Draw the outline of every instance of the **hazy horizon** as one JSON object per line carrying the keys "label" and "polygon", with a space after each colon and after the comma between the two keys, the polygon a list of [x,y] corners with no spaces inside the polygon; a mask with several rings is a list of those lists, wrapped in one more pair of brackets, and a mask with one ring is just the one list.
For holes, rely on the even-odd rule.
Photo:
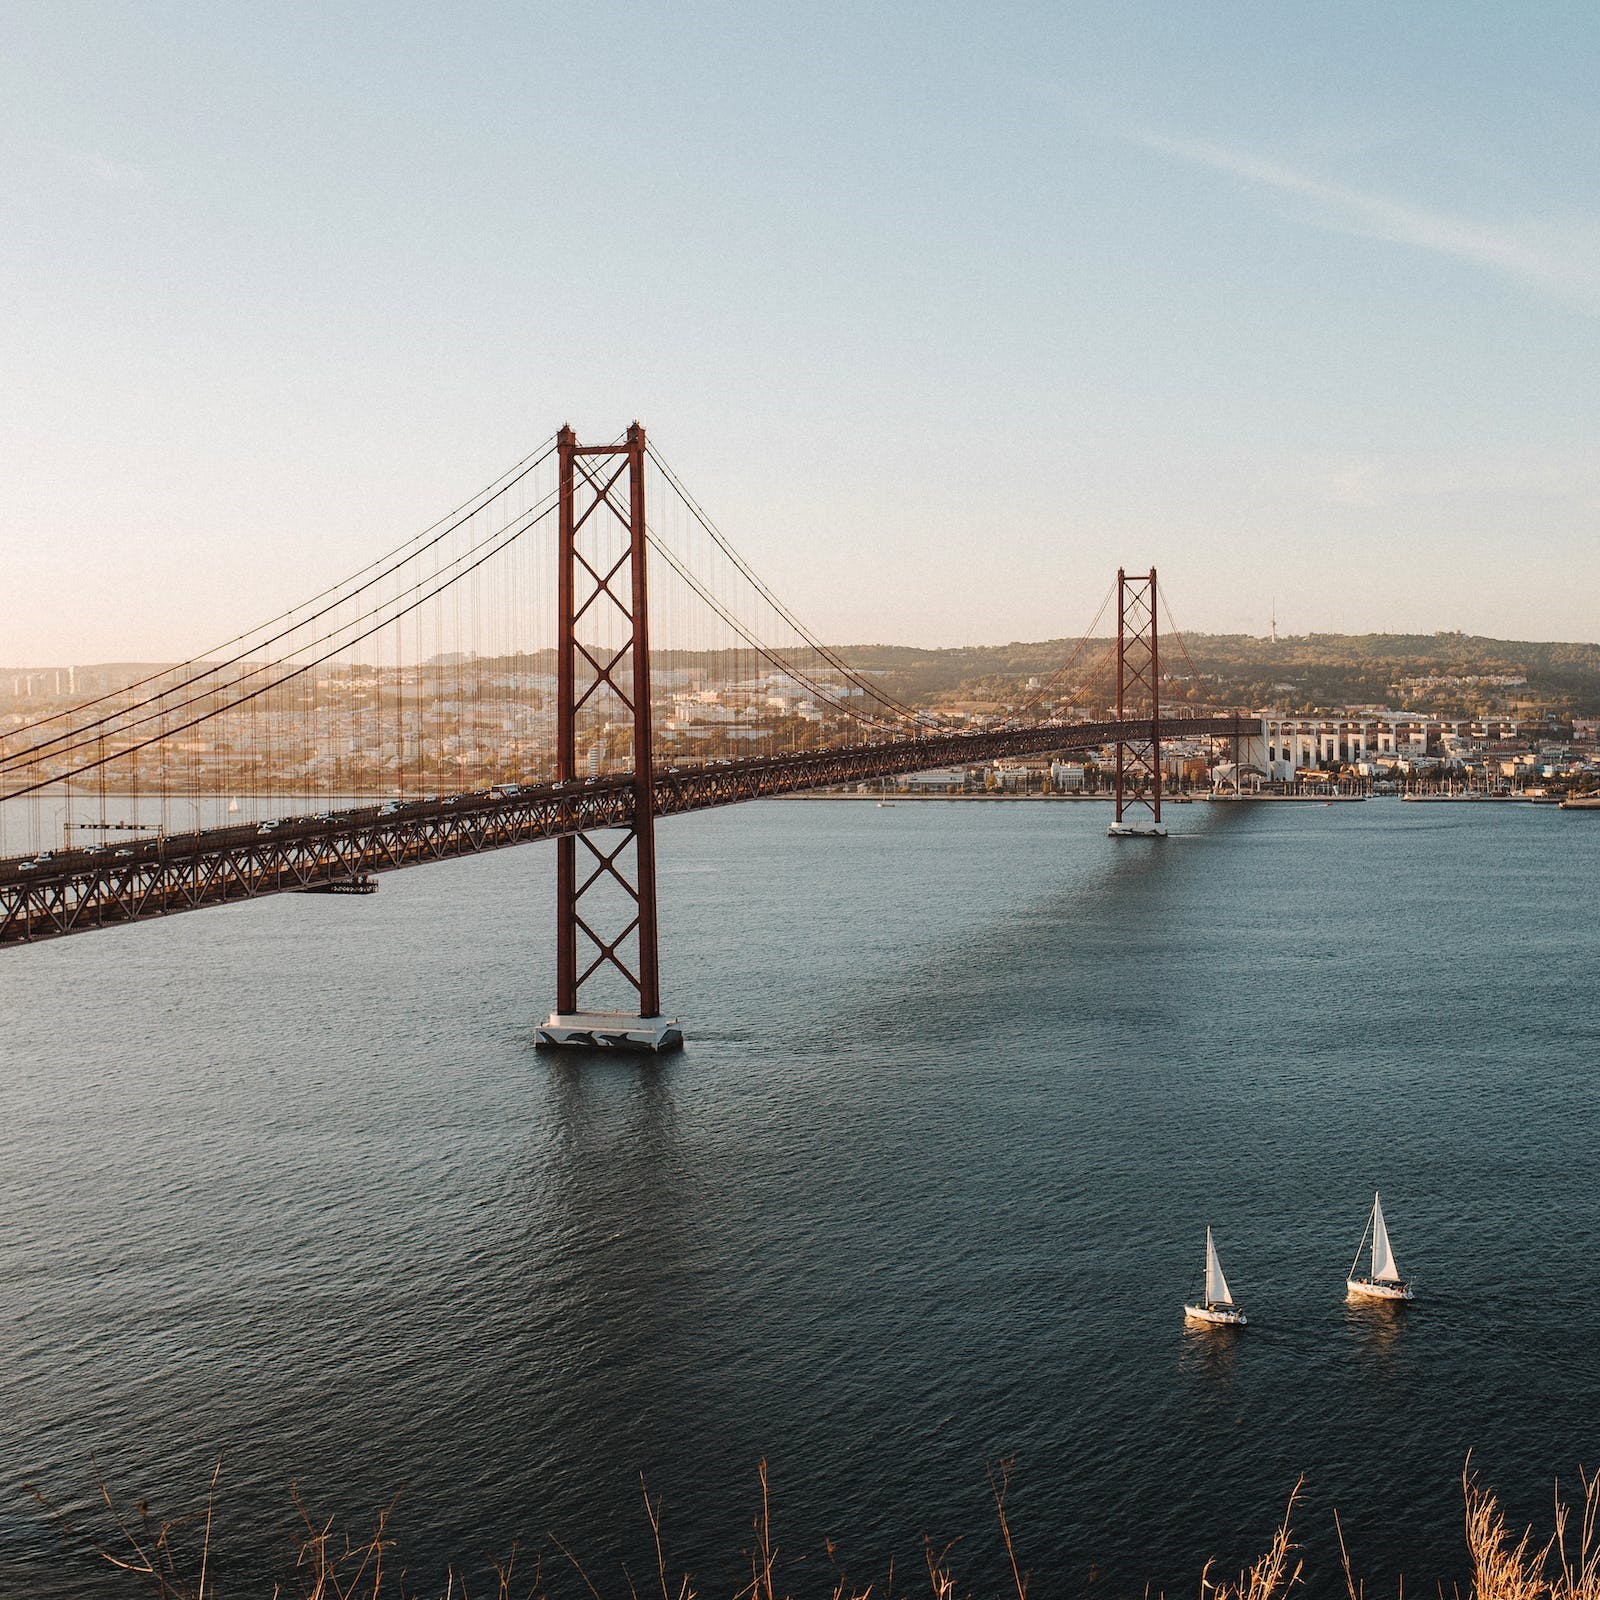
{"label": "hazy horizon", "polygon": [[[1515,645],[1600,647],[1600,639],[1537,639],[1475,633],[1449,627],[1413,633],[1381,629],[1352,632],[1321,630],[1291,635],[1280,628],[1275,642],[1266,635],[1198,629],[1184,630],[1188,640],[1221,640],[1244,639],[1287,646],[1316,639],[1350,638],[1444,640]],[[898,643],[885,640],[821,641],[828,649],[841,652],[901,650],[935,652],[1026,650],[1078,642],[1070,636],[1054,635],[1035,639],[1015,639],[936,644]],[[209,651],[194,657],[168,657],[0,661],[0,672],[155,670],[180,666],[191,660],[206,660]],[[464,651],[404,659],[405,667],[437,665],[456,661],[486,661],[555,654],[554,646],[544,645],[512,651]],[[651,656],[728,654],[737,651],[737,646],[696,648],[668,645],[652,646]],[[1116,636],[1102,626],[1089,636],[1090,643],[1112,644]],[[393,660],[362,662],[359,652],[350,659],[356,665],[368,664],[380,670],[393,670]],[[247,655],[238,659],[247,662],[256,658]]]}
{"label": "hazy horizon", "polygon": [[15,311],[0,329],[0,557],[7,563],[0,657],[39,666],[184,659],[283,610],[425,526],[568,419],[587,437],[612,435],[634,416],[751,562],[819,636],[937,649],[1078,636],[1117,566],[1158,566],[1178,624],[1199,634],[1279,634],[1452,632],[1534,643],[1595,639],[1600,220],[1590,182],[1600,129],[1589,76],[1600,20],[1583,10],[1527,17],[1488,5],[1311,9],[1225,5],[1195,23],[1156,8],[1063,14],[1056,8],[609,8],[542,17],[505,4],[236,9],[160,0],[134,9],[65,0],[0,8],[0,283]]}

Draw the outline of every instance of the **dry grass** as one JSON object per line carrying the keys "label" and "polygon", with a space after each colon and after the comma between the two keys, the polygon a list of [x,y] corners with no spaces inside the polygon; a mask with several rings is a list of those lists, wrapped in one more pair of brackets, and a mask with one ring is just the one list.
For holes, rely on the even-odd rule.
{"label": "dry grass", "polygon": [[1290,1566],[1291,1554],[1295,1547],[1290,1536],[1294,1509],[1304,1479],[1298,1481],[1290,1495],[1282,1520],[1267,1551],[1234,1582],[1212,1582],[1210,1576],[1212,1563],[1208,1562],[1201,1576],[1200,1588],[1201,1600],[1276,1600],[1285,1595],[1302,1579],[1303,1563],[1297,1560]]}
{"label": "dry grass", "polygon": [[[1472,1567],[1470,1590],[1454,1600],[1600,1600],[1600,1475],[1579,1475],[1584,1495],[1576,1517],[1557,1486],[1551,1535],[1539,1545],[1531,1528],[1515,1537],[1494,1494],[1475,1479],[1469,1465],[1462,1475],[1466,1544]],[[163,1600],[221,1600],[211,1568],[211,1537],[219,1468],[212,1479],[203,1516],[167,1521],[156,1520],[142,1501],[127,1515],[102,1480],[95,1480],[112,1529],[109,1539],[85,1541],[63,1513],[32,1489],[33,1496],[72,1543],[92,1548],[109,1571]],[[389,1508],[378,1515],[369,1535],[354,1538],[313,1517],[296,1490],[294,1498],[304,1528],[292,1588],[274,1587],[272,1600],[418,1600],[394,1562]],[[1234,1580],[1215,1579],[1210,1561],[1199,1578],[1199,1600],[1284,1600],[1305,1578],[1291,1531],[1301,1485],[1297,1482],[1268,1549]],[[774,1539],[767,1471],[764,1460],[758,1470],[760,1497],[748,1556],[750,1577],[731,1600],[793,1600]],[[655,1570],[643,1596],[625,1568],[614,1600],[699,1600],[689,1574],[669,1578],[660,1501],[644,1490],[644,1508],[652,1536]],[[1000,1540],[1009,1571],[1007,1600],[1028,1600],[1030,1575],[1022,1565],[1007,1509],[1013,1463],[1006,1459],[988,1471]],[[550,1600],[542,1561],[518,1571],[515,1547],[478,1600]],[[952,1558],[954,1544],[939,1548],[924,1538],[924,1562],[930,1600],[963,1600]],[[882,1587],[853,1582],[838,1568],[831,1545],[826,1549],[833,1574],[831,1600],[895,1600],[893,1565]],[[554,1538],[551,1542],[594,1600],[606,1600],[575,1555]],[[1356,1579],[1335,1514],[1348,1600],[1366,1600],[1364,1582]],[[441,1600],[474,1600],[460,1576],[452,1572]]]}
{"label": "dry grass", "polygon": [[1600,1600],[1600,1542],[1596,1538],[1600,1499],[1600,1475],[1579,1475],[1584,1495],[1575,1535],[1571,1528],[1571,1508],[1556,1489],[1552,1535],[1537,1548],[1530,1528],[1514,1540],[1495,1495],[1472,1476],[1469,1465],[1463,1476],[1466,1541],[1473,1565],[1472,1600]]}

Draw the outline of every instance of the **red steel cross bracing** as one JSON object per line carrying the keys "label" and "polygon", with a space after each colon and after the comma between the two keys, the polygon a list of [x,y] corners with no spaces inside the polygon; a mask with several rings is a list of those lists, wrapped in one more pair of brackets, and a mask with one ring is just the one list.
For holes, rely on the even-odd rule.
{"label": "red steel cross bracing", "polygon": [[[570,426],[559,431],[559,508],[557,780],[567,784],[590,774],[580,771],[580,753],[601,772],[609,771],[613,739],[630,732],[633,800],[629,825],[600,835],[582,832],[557,839],[557,1012],[580,1013],[582,989],[593,978],[618,978],[636,997],[639,1017],[660,1016],[654,834],[655,798],[652,743],[646,564],[645,430],[635,422],[622,444],[580,447]],[[580,879],[578,849],[581,841],[590,870]],[[607,707],[620,714],[616,723],[601,720]],[[628,488],[625,508],[617,492],[624,477]]]}
{"label": "red steel cross bracing", "polygon": [[1149,810],[1155,823],[1161,819],[1160,678],[1158,627],[1157,573],[1153,567],[1147,574],[1130,576],[1120,568],[1117,577],[1118,609],[1116,669],[1116,719],[1141,718],[1148,708],[1150,737],[1116,744],[1115,794],[1117,824],[1123,823],[1126,811],[1139,807]]}

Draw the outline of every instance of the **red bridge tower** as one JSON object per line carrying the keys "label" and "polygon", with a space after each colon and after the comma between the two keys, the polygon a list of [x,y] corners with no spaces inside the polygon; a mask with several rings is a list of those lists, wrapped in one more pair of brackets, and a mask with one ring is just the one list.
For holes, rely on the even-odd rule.
{"label": "red bridge tower", "polygon": [[1161,820],[1160,679],[1157,573],[1153,567],[1146,575],[1130,576],[1120,568],[1117,577],[1118,601],[1116,676],[1116,719],[1137,717],[1148,701],[1150,737],[1116,744],[1115,787],[1116,817],[1108,831],[1112,837],[1164,837],[1167,831]]}
{"label": "red bridge tower", "polygon": [[[628,825],[589,829],[557,837],[557,993],[555,1010],[537,1033],[538,1044],[662,1051],[682,1046],[679,1024],[661,1016],[657,926],[645,492],[645,430],[635,422],[621,444],[582,446],[569,426],[558,432],[559,508],[557,780],[603,775],[611,761],[610,741],[631,724],[632,807]],[[582,1003],[586,984],[606,989],[600,1002],[620,996],[629,1009],[590,1009]],[[587,738],[589,771],[579,771],[580,742]]]}

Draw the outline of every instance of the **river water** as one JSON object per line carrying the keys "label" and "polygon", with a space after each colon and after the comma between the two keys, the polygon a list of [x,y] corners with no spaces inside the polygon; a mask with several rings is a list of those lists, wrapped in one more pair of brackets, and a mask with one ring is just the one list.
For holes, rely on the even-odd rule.
{"label": "river water", "polygon": [[[985,1465],[1012,1458],[1011,1522],[1038,1593],[1192,1594],[1207,1556],[1233,1566],[1262,1549],[1295,1481],[1314,1592],[1341,1591],[1331,1514],[1338,1507],[1357,1571],[1389,1593],[1461,1577],[1460,1476],[1466,1454],[1521,1518],[1547,1517],[1552,1481],[1600,1464],[1600,1075],[1594,905],[1600,818],[1540,808],[1361,804],[1174,807],[1167,842],[1106,840],[1104,806],[781,801],[671,820],[660,829],[666,992],[690,1046],[666,1061],[552,1059],[529,1046],[552,985],[551,850],[540,845],[392,875],[372,898],[287,897],[0,954],[0,1593],[124,1594],[21,1493],[28,1480],[93,1526],[93,1473],[163,1515],[195,1510],[221,1458],[213,1562],[230,1594],[267,1594],[295,1545],[294,1483],[314,1512],[365,1526],[385,1504],[412,1582],[442,1591],[448,1561],[483,1586],[490,1556],[544,1550],[553,1594],[585,1594],[552,1540],[577,1554],[607,1600],[653,1568],[639,1480],[663,1496],[667,1558],[710,1597],[738,1588],[765,1458],[783,1582],[802,1595],[832,1591],[826,1541],[851,1579],[915,1588],[925,1534],[953,1551],[962,1586],[993,1593],[1002,1573]],[[1348,1310],[1342,1285],[1375,1187],[1418,1300],[1396,1318]],[[1251,1326],[1230,1338],[1184,1331],[1181,1304],[1198,1290],[1207,1222]]]}

